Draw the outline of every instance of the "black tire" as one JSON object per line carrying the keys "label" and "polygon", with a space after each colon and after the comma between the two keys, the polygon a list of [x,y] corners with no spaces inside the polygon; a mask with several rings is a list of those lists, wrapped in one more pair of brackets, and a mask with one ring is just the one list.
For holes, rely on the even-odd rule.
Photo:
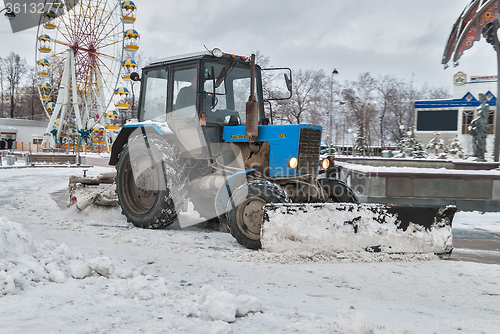
{"label": "black tire", "polygon": [[215,198],[211,197],[207,197],[191,194],[190,198],[189,198],[193,205],[195,212],[196,210],[201,217],[209,220],[217,216],[215,208]]}
{"label": "black tire", "polygon": [[350,203],[360,203],[356,196],[353,190],[345,183],[337,179],[327,178],[318,180],[322,187],[328,194],[330,200],[335,202]]}
{"label": "black tire", "polygon": [[192,194],[190,197],[190,201],[192,202],[195,212],[196,210],[201,217],[207,220],[205,228],[209,230],[214,230],[224,232],[227,230],[225,219],[218,219],[221,217],[218,217],[215,208],[215,198],[211,197],[196,196]]}
{"label": "black tire", "polygon": [[122,212],[133,225],[138,227],[156,229],[164,228],[177,221],[177,214],[180,210],[183,203],[184,195],[183,168],[175,147],[167,143],[164,138],[157,136],[145,136],[139,135],[128,141],[119,157],[119,161],[116,167],[117,172],[116,179],[116,190],[118,197],[118,202],[122,209]]}
{"label": "black tire", "polygon": [[285,192],[277,184],[264,180],[255,180],[241,186],[234,191],[227,206],[231,209],[226,213],[228,227],[232,236],[243,246],[250,249],[261,249],[260,232],[263,220],[263,206],[268,203],[286,203],[290,202]]}

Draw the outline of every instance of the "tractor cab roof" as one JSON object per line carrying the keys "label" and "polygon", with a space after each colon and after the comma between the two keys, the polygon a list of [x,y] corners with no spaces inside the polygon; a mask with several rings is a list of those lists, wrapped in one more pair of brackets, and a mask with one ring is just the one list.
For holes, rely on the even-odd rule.
{"label": "tractor cab roof", "polygon": [[225,53],[219,50],[220,54],[215,53],[215,49],[211,51],[207,50],[203,51],[185,54],[167,57],[161,58],[153,61],[147,66],[153,66],[168,63],[175,63],[204,58],[213,59],[221,58],[243,63],[249,63],[251,57],[242,56],[231,54]]}

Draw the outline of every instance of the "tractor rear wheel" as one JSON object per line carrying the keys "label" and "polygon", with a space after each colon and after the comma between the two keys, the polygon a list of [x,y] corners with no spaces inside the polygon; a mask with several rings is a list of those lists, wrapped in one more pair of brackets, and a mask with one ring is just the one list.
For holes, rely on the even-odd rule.
{"label": "tractor rear wheel", "polygon": [[279,203],[290,202],[285,192],[277,184],[263,180],[255,180],[241,186],[234,191],[228,203],[228,208],[232,208],[227,213],[227,222],[231,235],[236,239],[238,243],[250,249],[261,249],[260,233],[263,221],[263,206],[268,203]]}
{"label": "tractor rear wheel", "polygon": [[328,193],[329,199],[335,202],[350,203],[360,203],[356,196],[353,190],[345,183],[337,179],[324,178],[318,180],[323,189]]}
{"label": "tractor rear wheel", "polygon": [[183,169],[180,165],[179,156],[174,147],[166,142],[164,138],[157,136],[147,136],[139,135],[129,140],[119,157],[119,161],[116,166],[117,172],[116,179],[116,189],[119,204],[122,208],[122,212],[133,225],[138,227],[156,229],[164,228],[177,221],[177,213],[183,204],[182,179]]}

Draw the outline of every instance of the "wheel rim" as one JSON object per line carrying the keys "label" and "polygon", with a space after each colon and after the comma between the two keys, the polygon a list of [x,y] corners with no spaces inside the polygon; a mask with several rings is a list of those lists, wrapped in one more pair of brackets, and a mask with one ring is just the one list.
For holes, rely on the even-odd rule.
{"label": "wheel rim", "polygon": [[149,155],[141,153],[128,160],[124,170],[123,184],[125,197],[129,207],[139,214],[147,214],[153,207],[158,199],[159,193],[158,188],[159,182],[158,173],[158,169]]}
{"label": "wheel rim", "polygon": [[236,216],[236,222],[239,229],[245,236],[253,240],[260,240],[260,232],[263,220],[263,207],[266,203],[262,198],[258,197],[249,197],[242,203],[237,207]]}

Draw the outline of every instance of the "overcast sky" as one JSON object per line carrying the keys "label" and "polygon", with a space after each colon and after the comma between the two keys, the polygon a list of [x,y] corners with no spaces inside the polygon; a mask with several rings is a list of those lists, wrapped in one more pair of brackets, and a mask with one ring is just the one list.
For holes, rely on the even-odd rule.
{"label": "overcast sky", "polygon": [[[296,69],[322,69],[329,75],[335,67],[339,73],[337,81],[354,80],[362,73],[369,72],[374,76],[392,75],[409,81],[413,79],[416,85],[446,86],[451,89],[453,74],[460,70],[469,75],[495,75],[497,71],[496,56],[493,48],[482,39],[462,56],[459,67],[443,69],[441,59],[452,25],[470,0],[424,0],[416,1],[394,0],[185,0],[134,0],[138,8],[138,17],[134,28],[141,34],[140,49],[149,56],[157,58],[203,50],[203,44],[210,48],[218,47],[226,52],[248,55],[254,50],[270,57],[271,65]],[[12,50],[28,60],[33,65],[35,56],[36,28],[12,35],[8,21],[2,17],[0,21],[0,58]]]}

